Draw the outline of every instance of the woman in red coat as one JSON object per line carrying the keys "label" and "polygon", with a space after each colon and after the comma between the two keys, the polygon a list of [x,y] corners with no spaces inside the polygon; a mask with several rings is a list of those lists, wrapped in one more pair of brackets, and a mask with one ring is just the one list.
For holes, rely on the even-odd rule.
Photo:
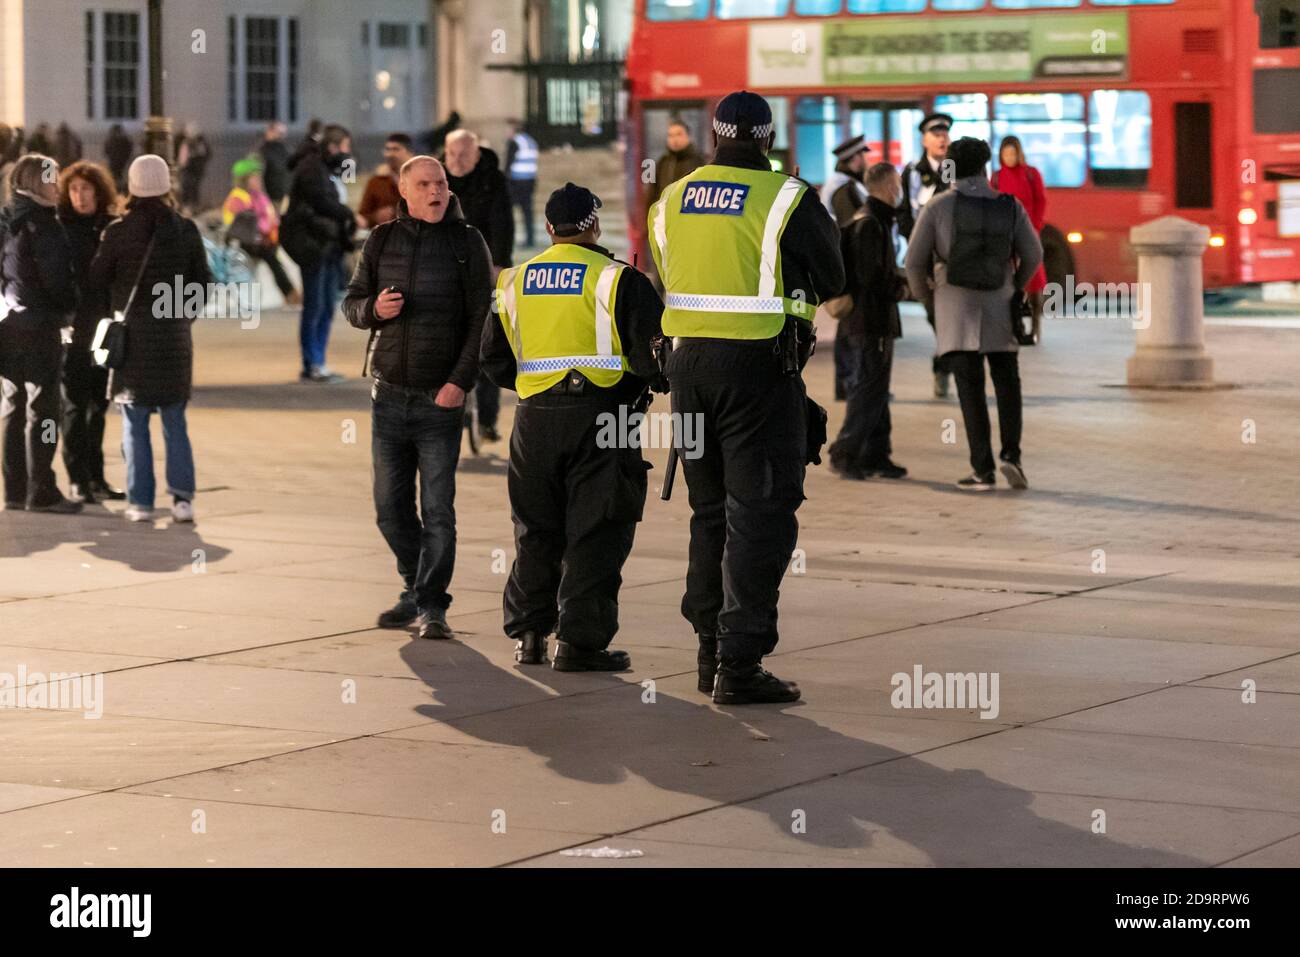
{"label": "woman in red coat", "polygon": [[[1015,136],[1003,137],[999,149],[999,169],[992,175],[991,184],[995,190],[1017,197],[1024,207],[1034,228],[1041,236],[1046,214],[1046,195],[1040,171],[1026,163],[1021,141]],[[1032,329],[1035,342],[1040,338],[1046,276],[1042,265],[1028,282],[1025,290],[1032,306]]]}

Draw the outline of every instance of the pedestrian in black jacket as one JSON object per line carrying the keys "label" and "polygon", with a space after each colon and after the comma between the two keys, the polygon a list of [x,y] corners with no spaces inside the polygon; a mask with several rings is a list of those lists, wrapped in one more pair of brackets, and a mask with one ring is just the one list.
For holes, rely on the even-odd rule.
{"label": "pedestrian in black jacket", "polygon": [[51,157],[33,153],[19,158],[10,174],[11,201],[0,216],[0,289],[4,294],[0,309],[0,431],[3,435],[2,466],[6,509],[69,514],[81,511],[81,504],[65,498],[57,488],[52,463],[55,454],[60,406],[58,387],[61,361],[61,329],[71,323],[76,306],[71,247],[56,214],[58,166]]}
{"label": "pedestrian in black jacket", "polygon": [[[513,207],[508,183],[500,168],[496,152],[480,146],[476,134],[459,128],[446,136],[446,167],[450,190],[459,199],[467,221],[483,235],[492,257],[494,282],[501,269],[511,266],[514,241]],[[500,437],[496,427],[500,405],[499,389],[485,377],[480,377],[475,390],[479,436],[485,442],[497,441]]]}
{"label": "pedestrian in black jacket", "polygon": [[[378,525],[395,557],[404,588],[397,605],[379,616],[378,626],[397,628],[416,622],[421,638],[451,638],[446,618],[455,554],[455,473],[459,457],[466,391],[476,382],[481,330],[491,302],[491,262],[484,238],[467,222],[448,186],[443,166],[431,156],[417,156],[403,164],[399,176],[399,217],[375,228],[367,238],[342,307],[351,325],[371,332],[372,406],[373,491]],[[415,504],[418,472],[420,512]]]}
{"label": "pedestrian in black jacket", "polygon": [[62,383],[63,411],[63,459],[74,499],[90,505],[99,499],[122,500],[126,493],[107,484],[102,447],[107,407],[108,372],[93,361],[91,347],[98,321],[109,314],[106,297],[89,287],[89,267],[99,246],[102,231],[115,216],[119,197],[108,169],[90,161],[78,161],[62,171],[59,183],[58,217],[71,243],[74,278],[78,293],[78,304],[72,327],[71,341],[65,346]]}
{"label": "pedestrian in black jacket", "polygon": [[166,445],[166,482],[173,499],[172,514],[176,522],[192,521],[196,479],[185,411],[192,391],[193,346],[191,324],[198,314],[189,307],[200,305],[212,280],[202,241],[195,224],[177,213],[171,193],[170,171],[161,156],[148,154],[135,158],[128,171],[129,194],[124,217],[108,225],[90,267],[90,288],[107,294],[113,312],[123,312],[139,275],[138,289],[126,317],[127,346],[124,364],[110,373],[110,391],[123,414],[123,453],[127,467],[128,521],[148,521],[152,518],[155,488],[150,432],[150,414],[159,411]]}
{"label": "pedestrian in black jacket", "polygon": [[891,419],[888,405],[894,341],[902,335],[898,304],[907,294],[906,282],[898,270],[895,241],[896,215],[901,189],[899,174],[890,163],[873,164],[866,174],[867,203],[847,229],[845,258],[846,290],[853,298],[853,310],[841,322],[849,363],[846,381],[846,415],[838,436],[829,449],[830,465],[846,479],[864,479],[869,477],[902,478],[907,470],[891,461]]}
{"label": "pedestrian in black jacket", "polygon": [[104,153],[117,190],[122,193],[126,187],[126,172],[134,151],[134,145],[120,123],[116,123],[111,126],[104,144]]}
{"label": "pedestrian in black jacket", "polygon": [[289,153],[284,141],[286,130],[285,125],[279,121],[273,121],[268,126],[263,140],[259,148],[263,162],[263,183],[266,193],[276,205],[278,210],[282,201],[288,193],[290,184],[289,161]]}
{"label": "pedestrian in black jacket", "polygon": [[341,178],[353,168],[350,133],[344,127],[331,124],[323,128],[318,149],[308,149],[292,166],[293,172],[288,209],[281,224],[280,237],[281,246],[301,269],[303,302],[300,322],[301,369],[300,380],[325,383],[340,382],[344,377],[329,369],[326,363],[326,350],[342,278],[343,255],[354,247],[351,238],[356,229],[356,216],[346,204],[346,189]]}

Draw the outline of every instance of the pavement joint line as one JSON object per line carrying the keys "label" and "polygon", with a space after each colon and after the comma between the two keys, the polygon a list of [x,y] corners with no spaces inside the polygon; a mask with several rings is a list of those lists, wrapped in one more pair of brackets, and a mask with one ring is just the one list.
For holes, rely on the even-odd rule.
{"label": "pavement joint line", "polygon": [[1300,830],[1295,833],[1275,840],[1248,851],[1243,852],[1211,866],[1216,868],[1223,867],[1242,858],[1269,848],[1293,839],[1300,835]]}
{"label": "pavement joint line", "polygon": [[[1125,738],[1139,738],[1172,741],[1194,742],[1200,744],[1216,744],[1234,747],[1265,748],[1285,751],[1300,750],[1300,744],[1291,745],[1245,741],[1227,741],[1219,739],[1191,737],[1177,735],[1157,734],[1101,728],[1043,727],[1027,723],[1023,725],[1027,730],[1086,735],[1101,735]],[[1060,720],[1055,718],[1048,720]],[[1300,810],[1294,813],[1300,814]]]}

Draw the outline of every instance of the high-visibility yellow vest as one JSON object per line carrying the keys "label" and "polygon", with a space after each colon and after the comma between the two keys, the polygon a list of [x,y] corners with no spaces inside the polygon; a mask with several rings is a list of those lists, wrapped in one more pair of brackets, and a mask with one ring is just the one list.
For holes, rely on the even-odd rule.
{"label": "high-visibility yellow vest", "polygon": [[598,387],[608,388],[619,382],[628,366],[614,319],[617,284],[624,267],[607,256],[573,243],[556,244],[519,266],[502,270],[497,281],[496,310],[517,361],[516,389],[521,399],[544,391],[562,380],[570,370],[577,370]]}
{"label": "high-visibility yellow vest", "polygon": [[782,330],[787,313],[811,320],[818,303],[809,299],[809,291],[789,297],[783,287],[780,241],[790,216],[808,185],[783,173],[707,164],[668,186],[648,214],[649,243],[666,294],[661,326],[666,335],[738,339],[772,338]]}

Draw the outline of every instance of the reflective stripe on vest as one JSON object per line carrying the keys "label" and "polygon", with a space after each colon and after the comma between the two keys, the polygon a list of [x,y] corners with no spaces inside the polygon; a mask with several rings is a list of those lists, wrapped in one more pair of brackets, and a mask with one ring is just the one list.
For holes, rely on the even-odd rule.
{"label": "reflective stripe on vest", "polygon": [[798,179],[777,173],[713,165],[702,167],[667,187],[649,212],[650,246],[666,290],[663,328],[670,335],[749,339],[774,337],[780,330],[786,313],[810,317],[815,305],[785,295],[780,270],[780,241],[792,210],[807,186]]}
{"label": "reflective stripe on vest", "polygon": [[518,134],[511,138],[516,147],[516,152],[509,169],[510,177],[516,179],[528,179],[535,178],[538,170],[538,150],[535,142],[525,134]]}
{"label": "reflective stripe on vest", "polygon": [[[618,277],[624,267],[599,253],[573,244],[557,244],[520,266],[502,271],[495,296],[500,320],[507,334],[517,363],[516,389],[522,399],[543,391],[562,380],[570,370],[578,370],[596,385],[606,389],[619,381],[628,367],[619,342],[614,317]],[[589,352],[573,352],[575,346]]]}

